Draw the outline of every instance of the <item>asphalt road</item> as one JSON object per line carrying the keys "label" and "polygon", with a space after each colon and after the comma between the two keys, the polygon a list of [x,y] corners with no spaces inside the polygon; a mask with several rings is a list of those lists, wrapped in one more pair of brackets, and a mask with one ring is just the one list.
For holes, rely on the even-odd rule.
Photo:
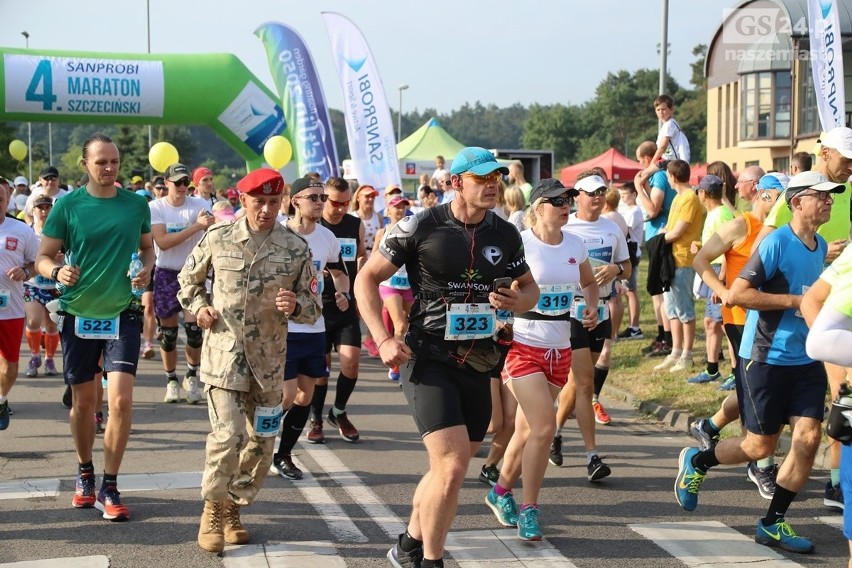
{"label": "asphalt road", "polygon": [[[413,488],[426,467],[426,457],[403,396],[375,359],[363,359],[360,381],[347,410],[361,433],[361,442],[351,445],[329,430],[326,446],[299,445],[294,455],[307,472],[305,480],[294,482],[270,475],[254,506],[243,509],[243,522],[252,534],[252,545],[229,551],[222,557],[202,551],[194,544],[202,505],[198,488],[208,424],[205,404],[163,404],[164,382],[158,359],[142,362],[135,390],[133,430],[118,483],[133,519],[126,523],[109,523],[96,511],[71,508],[76,461],[61,397],[63,390],[61,378],[20,378],[9,399],[14,413],[10,428],[0,433],[0,564],[41,560],[46,562],[19,566],[74,566],[70,557],[95,557],[78,561],[77,566],[162,567],[281,566],[389,566],[385,556],[395,533],[408,516]],[[779,554],[750,542],[757,519],[769,503],[761,498],[741,467],[716,468],[702,488],[698,511],[687,514],[676,504],[672,490],[679,450],[691,441],[605,395],[603,399],[614,423],[598,428],[599,449],[614,471],[611,477],[593,486],[585,478],[585,456],[573,420],[566,426],[565,467],[549,466],[540,501],[546,543],[518,546],[517,540],[500,527],[483,501],[488,487],[476,479],[483,459],[473,459],[451,535],[458,548],[457,560],[448,560],[446,566],[535,566],[618,567],[721,566],[738,562],[769,566],[845,566],[850,550],[839,528],[840,516],[822,506],[822,489],[827,473],[818,470],[792,507],[788,519],[798,532],[814,540],[817,551],[811,555]],[[96,473],[103,469],[99,440],[95,457]],[[653,531],[661,528],[682,531],[683,538]],[[131,491],[125,486],[132,479],[140,490]],[[185,474],[142,477],[133,474],[171,474]]]}

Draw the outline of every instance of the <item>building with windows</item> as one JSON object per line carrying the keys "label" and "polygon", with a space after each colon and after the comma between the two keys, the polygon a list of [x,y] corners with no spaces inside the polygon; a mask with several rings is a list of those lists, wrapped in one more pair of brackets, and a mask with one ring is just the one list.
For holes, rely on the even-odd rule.
{"label": "building with windows", "polygon": [[[810,59],[808,33],[807,0],[744,0],[727,12],[709,46],[705,64],[705,75],[707,82],[707,162],[723,160],[736,170],[752,165],[758,165],[767,171],[788,171],[791,154],[800,151],[812,152],[821,130],[816,101]],[[845,106],[846,124],[852,125],[852,20],[852,4],[847,0],[837,0],[842,42],[838,42],[843,51],[846,101],[837,101]]]}

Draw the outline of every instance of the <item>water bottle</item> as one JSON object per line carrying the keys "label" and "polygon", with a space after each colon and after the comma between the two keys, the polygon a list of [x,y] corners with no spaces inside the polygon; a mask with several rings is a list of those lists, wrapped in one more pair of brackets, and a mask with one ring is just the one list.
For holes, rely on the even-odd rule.
{"label": "water bottle", "polygon": [[[71,250],[67,250],[65,254],[64,259],[64,265],[72,266],[74,265],[73,254]],[[68,287],[67,285],[57,282],[56,285],[56,289],[61,295]]]}
{"label": "water bottle", "polygon": [[132,293],[136,298],[140,298],[146,290],[143,288],[138,288],[133,286],[132,281],[142,271],[144,267],[139,257],[138,253],[134,252],[132,255],[129,267],[128,274],[131,280],[131,289]]}

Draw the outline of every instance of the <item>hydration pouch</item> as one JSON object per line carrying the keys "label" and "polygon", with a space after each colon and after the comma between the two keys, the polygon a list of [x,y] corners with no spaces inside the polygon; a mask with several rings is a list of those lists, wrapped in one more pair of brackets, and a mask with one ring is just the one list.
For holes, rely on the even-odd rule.
{"label": "hydration pouch", "polygon": [[826,428],[826,432],[829,436],[845,445],[852,445],[852,424],[850,424],[850,417],[852,417],[852,406],[848,406],[839,402],[841,401],[836,400],[832,402]]}

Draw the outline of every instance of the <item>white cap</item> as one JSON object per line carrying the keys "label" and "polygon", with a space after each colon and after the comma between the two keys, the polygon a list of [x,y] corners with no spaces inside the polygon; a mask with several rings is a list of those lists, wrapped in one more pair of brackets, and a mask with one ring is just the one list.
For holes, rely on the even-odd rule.
{"label": "white cap", "polygon": [[597,175],[590,175],[592,176],[585,177],[578,181],[574,185],[574,189],[591,193],[596,191],[599,189],[607,187],[603,178]]}
{"label": "white cap", "polygon": [[28,186],[29,184],[27,178],[23,176],[19,176],[14,179],[14,185],[24,185]]}
{"label": "white cap", "polygon": [[831,148],[836,150],[847,159],[852,159],[852,129],[845,127],[836,127],[828,132],[825,136],[821,138],[821,143],[823,147]]}

